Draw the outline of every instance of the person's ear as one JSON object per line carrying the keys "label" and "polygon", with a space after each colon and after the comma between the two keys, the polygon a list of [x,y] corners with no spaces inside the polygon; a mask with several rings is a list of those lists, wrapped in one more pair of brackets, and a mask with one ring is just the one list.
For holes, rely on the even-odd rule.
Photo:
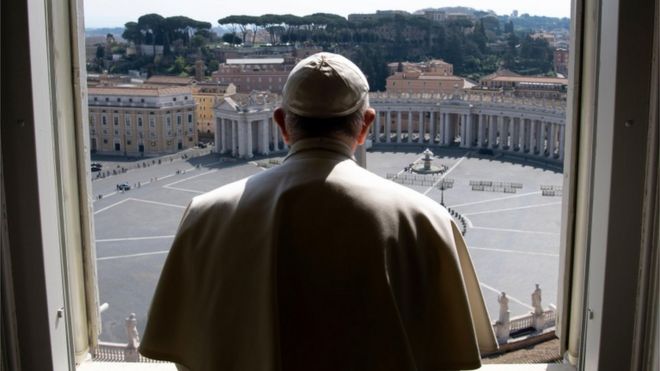
{"label": "person's ear", "polygon": [[288,145],[290,144],[290,140],[289,142],[290,137],[288,132],[286,128],[285,119],[285,112],[281,107],[277,107],[279,108],[276,108],[273,114],[273,118],[279,128],[285,143]]}
{"label": "person's ear", "polygon": [[368,135],[370,127],[374,120],[376,116],[376,111],[372,108],[368,108],[365,112],[363,118],[363,124],[357,138],[357,144],[360,145],[364,144]]}

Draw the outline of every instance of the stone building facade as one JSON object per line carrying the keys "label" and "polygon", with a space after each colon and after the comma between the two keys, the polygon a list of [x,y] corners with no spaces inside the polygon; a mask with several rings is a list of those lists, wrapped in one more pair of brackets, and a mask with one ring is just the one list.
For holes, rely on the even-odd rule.
{"label": "stone building facade", "polygon": [[224,97],[232,95],[236,93],[236,88],[232,83],[224,84],[212,81],[210,82],[199,82],[192,87],[193,95],[196,105],[196,121],[198,134],[200,138],[205,136],[212,137],[215,133],[215,107]]}
{"label": "stone building facade", "polygon": [[275,108],[279,105],[280,99],[278,95],[267,92],[255,92],[248,94],[237,94],[231,97],[227,97],[220,103],[216,107],[215,151],[219,153],[229,153],[235,157],[250,158],[256,155],[266,155],[279,152],[284,152],[288,149],[272,116]]}
{"label": "stone building facade", "polygon": [[451,94],[457,89],[461,90],[472,88],[475,84],[464,78],[453,75],[453,65],[441,60],[432,60],[430,61],[417,63],[403,62],[397,62],[388,64],[388,68],[391,74],[386,80],[386,92],[396,94],[402,93],[415,94]]}
{"label": "stone building facade", "polygon": [[289,73],[295,64],[295,58],[247,58],[243,59],[227,59],[226,63],[220,64],[217,71],[213,73],[213,79],[222,84],[235,84],[238,93],[249,93],[253,91],[262,91],[281,92],[285,83]]}
{"label": "stone building facade", "polygon": [[90,147],[92,152],[123,156],[140,156],[172,153],[195,146],[197,142],[195,104],[190,87],[143,86],[134,86],[91,87],[88,91],[90,138]]}

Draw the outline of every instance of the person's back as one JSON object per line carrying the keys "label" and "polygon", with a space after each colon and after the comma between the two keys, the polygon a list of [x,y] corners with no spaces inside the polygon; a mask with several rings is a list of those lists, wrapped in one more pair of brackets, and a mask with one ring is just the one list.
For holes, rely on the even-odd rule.
{"label": "person's back", "polygon": [[[354,147],[334,137],[297,138],[282,165],[195,198],[186,212],[159,283],[140,351],[147,356],[172,360],[194,370],[389,370],[466,369],[479,367],[479,346],[495,348],[494,341],[474,272],[461,237],[444,208],[423,195],[379,177],[359,167],[352,158]],[[481,333],[477,339],[473,319]]]}

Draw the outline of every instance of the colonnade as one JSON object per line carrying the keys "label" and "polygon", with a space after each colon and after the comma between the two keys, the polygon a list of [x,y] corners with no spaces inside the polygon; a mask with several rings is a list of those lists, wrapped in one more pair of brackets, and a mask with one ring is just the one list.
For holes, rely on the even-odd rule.
{"label": "colonnade", "polygon": [[[539,100],[521,99],[497,95],[488,97],[465,95],[423,95],[371,93],[370,103],[377,113],[370,135],[373,145],[418,144],[422,146],[455,146],[468,149],[488,149],[511,153],[518,153],[563,162],[565,129],[565,102],[560,100]],[[234,157],[251,158],[256,154],[267,155],[273,152],[282,152],[289,150],[272,118],[272,110],[277,104],[272,102],[264,105],[253,105],[246,109],[224,103],[215,109],[216,117],[215,150],[219,153],[231,153]]]}
{"label": "colonnade", "polygon": [[374,144],[385,143],[391,144],[404,143],[414,143],[425,145],[458,146],[465,148],[484,148],[523,153],[527,153],[549,158],[563,159],[565,123],[563,119],[554,117],[550,118],[524,117],[524,113],[507,114],[503,113],[475,113],[458,111],[454,109],[442,110],[414,110],[405,107],[397,108],[387,108],[375,107],[377,111],[376,119],[371,129],[371,138]]}
{"label": "colonnade", "polygon": [[288,147],[285,143],[277,126],[271,116],[262,114],[257,117],[249,115],[237,115],[225,116],[216,114],[215,151],[219,153],[231,153],[233,157],[252,158],[255,154],[262,155],[268,155],[272,152],[280,152],[287,151]]}

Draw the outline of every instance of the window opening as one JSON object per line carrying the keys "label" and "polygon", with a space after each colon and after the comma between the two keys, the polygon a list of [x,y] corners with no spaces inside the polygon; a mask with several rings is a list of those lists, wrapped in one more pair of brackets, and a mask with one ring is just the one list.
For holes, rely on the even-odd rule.
{"label": "window opening", "polygon": [[[374,11],[370,16],[384,24],[377,30],[351,16],[346,19],[352,42],[341,39],[324,40],[321,32],[299,42],[318,43],[321,50],[335,44],[367,72],[372,88],[371,103],[378,113],[368,140],[367,169],[413,189],[446,206],[465,236],[481,281],[481,286],[492,320],[503,322],[498,334],[512,341],[538,329],[552,327],[557,294],[562,173],[566,118],[567,61],[555,56],[568,46],[568,20],[560,16],[546,21],[540,16],[522,16],[511,12],[455,14],[446,10],[404,14],[415,32],[402,36],[406,42],[400,46],[387,12],[380,15]],[[292,63],[285,67],[262,64],[254,71],[246,67],[237,77],[212,71],[214,82],[232,81],[239,94],[229,95],[251,127],[243,144],[237,144],[235,113],[221,107],[193,106],[196,99],[205,104],[192,89],[193,102],[181,91],[192,87],[181,84],[172,71],[189,73],[194,65],[176,71],[176,57],[190,47],[182,33],[173,40],[152,35],[146,28],[125,43],[107,38],[107,49],[124,50],[118,62],[107,56],[93,68],[108,64],[122,69],[134,47],[153,61],[156,57],[169,64],[155,75],[170,74],[170,85],[184,100],[177,103],[177,96],[134,97],[149,104],[131,108],[149,115],[148,145],[132,146],[129,111],[123,108],[112,118],[117,127],[119,114],[125,114],[125,128],[113,131],[118,141],[98,147],[92,161],[112,153],[121,165],[93,174],[100,297],[111,306],[102,315],[104,331],[100,339],[107,342],[125,342],[124,318],[134,311],[141,331],[153,290],[181,213],[190,198],[237,178],[257,173],[280,162],[288,150],[269,118],[269,102],[275,101]],[[308,37],[292,26],[289,33],[274,35],[282,45],[274,46],[266,40],[260,41],[264,53],[283,53],[278,48],[297,44],[286,37]],[[428,30],[447,33],[460,44],[454,48],[439,43],[429,50],[421,41]],[[269,98],[251,95],[249,81],[262,83],[262,70],[268,70]],[[171,109],[181,106],[186,111],[188,127],[179,128],[183,117],[176,115],[176,146],[173,141]],[[203,53],[207,66],[216,61],[220,69],[231,67],[212,53]],[[126,299],[120,287],[133,281],[136,295]],[[203,39],[205,50],[230,48],[212,40]],[[417,172],[425,163],[427,147],[431,152],[428,159],[435,173]],[[206,129],[193,130],[193,114],[206,121]],[[114,187],[121,181],[131,182],[131,189],[119,193]],[[241,165],[228,168],[217,164],[236,159]],[[201,142],[213,142],[209,148],[192,148]],[[506,292],[508,315],[500,310],[505,306],[502,292]],[[424,22],[426,29],[415,29],[414,22]],[[249,162],[258,155],[270,160]],[[137,127],[142,127],[142,114],[137,116]],[[219,104],[225,97],[224,92],[217,94]],[[107,96],[105,107],[114,108]],[[113,87],[125,89],[119,80]],[[152,89],[160,95],[168,89]],[[100,123],[107,125],[105,114]],[[199,113],[209,108],[209,115]],[[353,49],[351,42],[361,45]]]}

